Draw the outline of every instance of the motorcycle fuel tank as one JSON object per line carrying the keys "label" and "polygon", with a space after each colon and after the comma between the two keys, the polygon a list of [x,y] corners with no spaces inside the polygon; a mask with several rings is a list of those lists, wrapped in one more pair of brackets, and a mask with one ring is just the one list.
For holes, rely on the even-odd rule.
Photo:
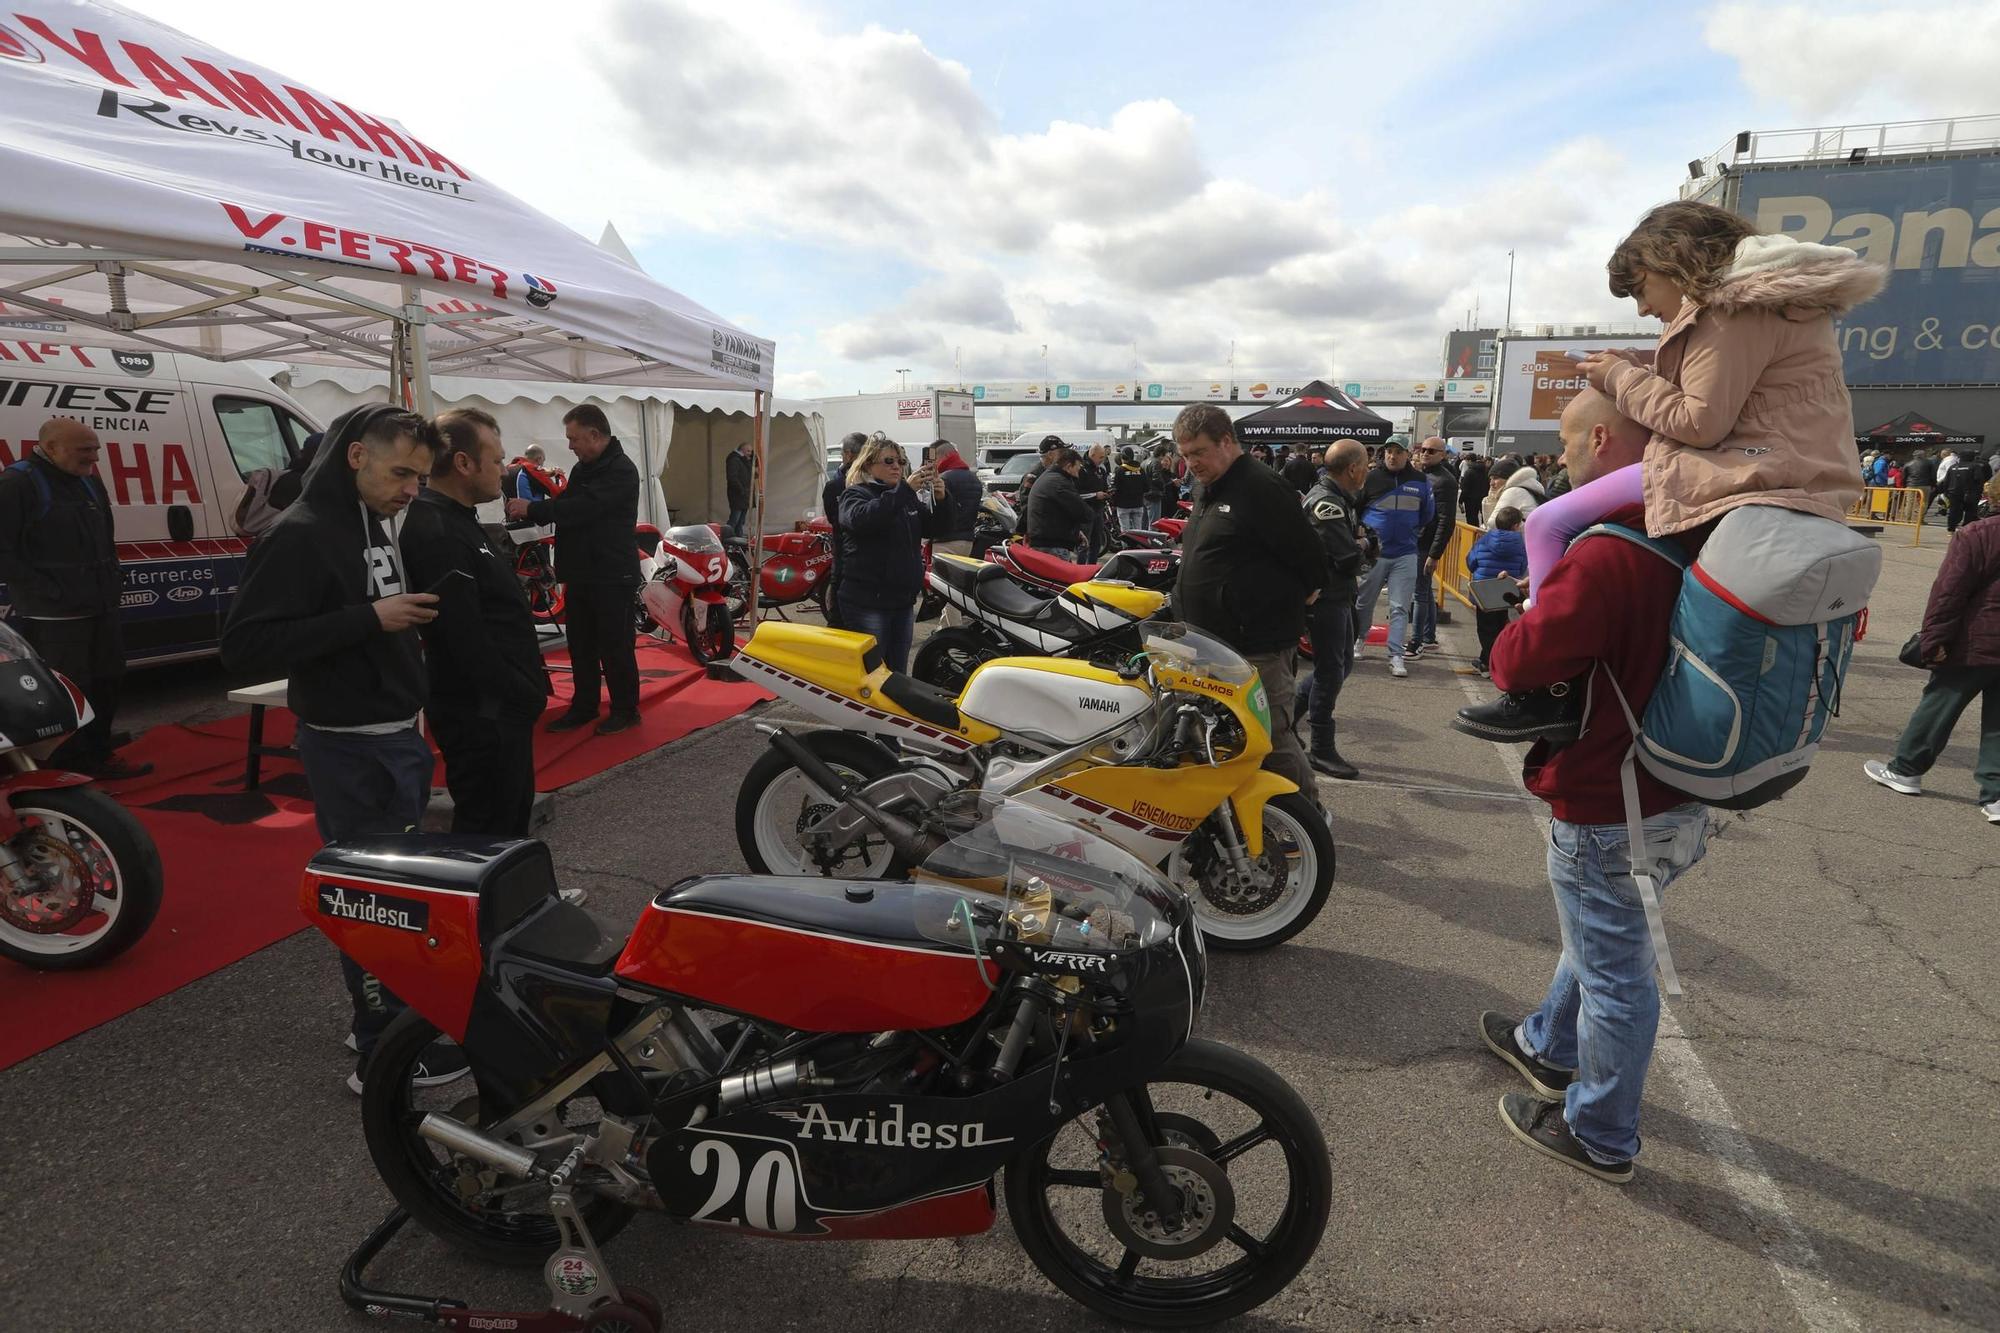
{"label": "motorcycle fuel tank", "polygon": [[1081,664],[1046,658],[998,659],[977,669],[958,702],[961,713],[1013,733],[1045,738],[1062,745],[1076,744],[1137,718],[1152,706],[1150,690],[1121,680],[1115,674]]}

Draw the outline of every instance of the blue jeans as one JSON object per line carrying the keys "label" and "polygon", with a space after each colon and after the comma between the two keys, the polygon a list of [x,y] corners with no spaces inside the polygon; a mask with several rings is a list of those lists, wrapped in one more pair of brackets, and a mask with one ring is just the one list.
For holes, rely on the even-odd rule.
{"label": "blue jeans", "polygon": [[1344,598],[1336,599],[1323,596],[1306,609],[1308,634],[1314,650],[1310,673],[1300,672],[1293,716],[1295,723],[1302,718],[1313,724],[1330,723],[1342,683],[1352,670],[1355,632],[1352,604]]}
{"label": "blue jeans", "polygon": [[747,523],[747,509],[731,509],[725,522],[724,527],[730,534],[739,537],[744,536]]}
{"label": "blue jeans", "polygon": [[914,606],[906,606],[899,609],[861,606],[842,595],[839,605],[842,627],[848,631],[873,635],[886,663],[892,671],[907,673],[913,638]]}
{"label": "blue jeans", "polygon": [[1371,626],[1375,607],[1385,584],[1388,590],[1390,603],[1388,653],[1391,658],[1400,658],[1403,654],[1408,622],[1408,610],[1411,604],[1420,564],[1419,553],[1413,552],[1406,555],[1379,558],[1363,579],[1355,608],[1356,638],[1363,637]]}
{"label": "blue jeans", "polygon": [[1144,506],[1144,526],[1149,528],[1163,515],[1163,501],[1158,499],[1148,499]]}
{"label": "blue jeans", "polygon": [[1420,557],[1415,611],[1414,642],[1427,645],[1437,642],[1437,608],[1435,598],[1435,578],[1422,576]]}
{"label": "blue jeans", "polygon": [[[1638,1123],[1644,1082],[1653,1049],[1660,1007],[1653,949],[1638,888],[1631,875],[1629,838],[1625,824],[1578,825],[1552,819],[1547,860],[1564,947],[1544,1002],[1523,1022],[1520,1036],[1527,1049],[1549,1065],[1578,1071],[1566,1094],[1566,1118],[1573,1134],[1591,1154],[1605,1161],[1631,1160],[1640,1150]],[[1657,890],[1661,891],[1705,854],[1709,812],[1705,806],[1690,803],[1645,820],[1644,834]]]}
{"label": "blue jeans", "polygon": [[1150,524],[1143,507],[1137,508],[1118,508],[1117,513],[1119,524],[1122,530],[1136,532],[1142,531]]}

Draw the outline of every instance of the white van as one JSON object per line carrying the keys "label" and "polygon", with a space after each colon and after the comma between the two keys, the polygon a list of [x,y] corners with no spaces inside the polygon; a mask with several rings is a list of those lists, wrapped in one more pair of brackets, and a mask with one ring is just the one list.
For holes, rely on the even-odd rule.
{"label": "white van", "polygon": [[249,475],[260,468],[283,470],[318,426],[296,402],[249,367],[181,355],[0,340],[0,466],[11,466],[30,452],[42,423],[53,416],[74,418],[93,428],[103,445],[97,474],[112,502],[115,534],[123,572],[122,629],[129,662],[153,663],[212,654],[218,649],[221,625],[239,581],[247,544],[235,531],[234,517]]}
{"label": "white van", "polygon": [[1093,446],[1101,444],[1116,451],[1116,437],[1113,431],[1099,427],[1085,430],[1022,432],[1010,444],[990,446],[981,453],[977,475],[987,490],[1011,494],[1018,486],[1021,478],[1038,463],[1041,442],[1051,434],[1058,436],[1069,446],[1086,455]]}

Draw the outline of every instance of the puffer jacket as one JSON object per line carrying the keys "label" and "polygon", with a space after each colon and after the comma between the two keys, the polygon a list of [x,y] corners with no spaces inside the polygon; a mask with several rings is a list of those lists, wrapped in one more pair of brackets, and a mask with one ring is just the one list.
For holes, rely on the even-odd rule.
{"label": "puffer jacket", "polygon": [[1940,645],[1948,650],[1942,665],[1961,667],[2000,667],[2000,514],[1966,524],[1956,531],[1929,595],[1921,633],[1920,649],[1927,659]]}
{"label": "puffer jacket", "polygon": [[1834,320],[1880,291],[1887,273],[1848,248],[1804,243],[1780,235],[1756,235],[1741,242],[1726,278],[1704,301],[1687,300],[1662,335],[1652,369],[1617,360],[1598,379],[1624,415],[1653,431],[1643,457],[1646,525],[1655,537],[1693,529],[1744,503],[1766,503],[1839,520],[1862,493],[1851,409]]}
{"label": "puffer jacket", "polygon": [[1488,496],[1482,508],[1482,524],[1490,524],[1492,516],[1499,508],[1511,506],[1518,509],[1525,517],[1547,498],[1541,482],[1533,467],[1525,465],[1512,473],[1498,491]]}

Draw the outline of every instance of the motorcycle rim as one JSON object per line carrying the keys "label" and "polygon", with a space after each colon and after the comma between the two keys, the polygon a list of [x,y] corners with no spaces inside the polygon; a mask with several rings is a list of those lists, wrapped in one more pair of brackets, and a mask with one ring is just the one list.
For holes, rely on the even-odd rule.
{"label": "motorcycle rim", "polygon": [[[1024,1248],[1042,1273],[1070,1296],[1109,1317],[1154,1327],[1180,1327],[1224,1320],[1256,1307],[1284,1288],[1310,1260],[1324,1231],[1331,1200],[1331,1171],[1323,1136],[1303,1100],[1281,1076],[1245,1054],[1195,1039],[1150,1079],[1134,1100],[1151,1107],[1159,1147],[1179,1149],[1178,1160],[1220,1166],[1230,1189],[1226,1215],[1209,1218],[1219,1236],[1196,1237],[1210,1246],[1182,1259],[1143,1256],[1113,1232],[1106,1212],[1125,1203],[1105,1182],[1094,1114],[1075,1119],[1008,1166],[1006,1184],[1007,1210]],[[1200,1174],[1180,1170],[1181,1181],[1196,1181]]]}
{"label": "motorcycle rim", "polygon": [[160,874],[157,853],[133,817],[106,796],[86,787],[37,792],[13,807],[23,826],[10,845],[26,869],[39,875],[41,892],[19,893],[0,885],[0,954],[42,969],[62,969],[97,964],[129,948],[146,930],[159,908]]}
{"label": "motorcycle rim", "polygon": [[1318,916],[1330,892],[1335,870],[1335,850],[1323,819],[1301,793],[1288,793],[1266,802],[1263,813],[1264,852],[1252,861],[1255,884],[1235,895],[1224,882],[1226,862],[1207,823],[1169,861],[1168,875],[1191,895],[1202,934],[1214,947],[1229,951],[1273,947],[1301,931]]}
{"label": "motorcycle rim", "polygon": [[732,549],[729,553],[730,572],[726,596],[729,618],[733,622],[743,619],[749,609],[751,585],[751,567],[744,552]]}
{"label": "motorcycle rim", "polygon": [[[481,1120],[474,1080],[468,1076],[438,1087],[418,1087],[411,1078],[414,1067],[441,1033],[413,1011],[404,1011],[380,1036],[365,1070],[362,1104],[363,1132],[379,1174],[398,1202],[427,1230],[454,1245],[493,1262],[524,1266],[538,1264],[558,1245],[559,1233],[546,1207],[547,1182],[505,1181],[489,1170],[419,1136],[416,1125],[432,1111],[478,1126]],[[509,1141],[529,1148],[587,1128],[599,1110],[594,1100],[583,1094],[564,1103],[546,1124],[531,1126]],[[632,1209],[613,1200],[596,1197],[580,1201],[597,1242],[605,1243],[629,1221]]]}
{"label": "motorcycle rim", "polygon": [[729,658],[733,653],[735,645],[733,620],[726,616],[709,615],[706,628],[697,628],[695,621],[695,601],[683,601],[681,619],[684,642],[695,661],[703,665]]}
{"label": "motorcycle rim", "polygon": [[[774,749],[758,760],[746,777],[744,794],[750,798],[747,812],[739,803],[738,830],[746,859],[757,874],[819,876],[822,872],[804,846],[798,830],[833,808],[835,801]],[[845,780],[868,781],[889,771],[889,761],[870,752],[867,743],[847,736],[821,734],[806,742],[823,761]],[[833,873],[846,878],[872,879],[888,877],[896,858],[892,847],[878,837],[867,837],[847,848]]]}

